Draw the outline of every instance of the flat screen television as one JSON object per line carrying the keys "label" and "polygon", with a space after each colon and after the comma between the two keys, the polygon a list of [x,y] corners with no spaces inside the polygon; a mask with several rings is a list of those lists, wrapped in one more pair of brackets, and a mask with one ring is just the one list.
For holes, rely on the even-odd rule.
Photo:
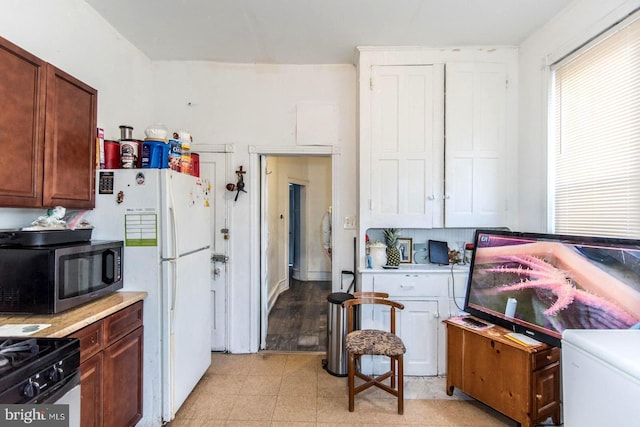
{"label": "flat screen television", "polygon": [[539,341],[560,347],[562,332],[566,329],[626,329],[639,326],[640,318],[640,240],[530,233],[496,230],[476,230],[465,303],[465,311],[477,317],[527,335]]}

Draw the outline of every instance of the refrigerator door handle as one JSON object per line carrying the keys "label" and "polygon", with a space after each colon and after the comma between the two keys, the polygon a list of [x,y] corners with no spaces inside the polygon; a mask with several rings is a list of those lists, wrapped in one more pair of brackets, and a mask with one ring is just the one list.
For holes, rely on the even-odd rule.
{"label": "refrigerator door handle", "polygon": [[[173,190],[173,187],[170,183],[169,188],[169,199],[170,197],[169,214],[171,223],[170,226],[170,230],[172,241],[172,252],[169,256],[170,259],[177,259],[179,255],[178,232],[177,220],[176,216],[175,207],[175,202]],[[171,175],[168,176],[171,178]]]}
{"label": "refrigerator door handle", "polygon": [[171,272],[171,292],[170,311],[171,315],[170,320],[170,331],[173,332],[174,327],[173,316],[176,305],[177,294],[177,290],[178,264],[175,258],[168,261],[170,266]]}

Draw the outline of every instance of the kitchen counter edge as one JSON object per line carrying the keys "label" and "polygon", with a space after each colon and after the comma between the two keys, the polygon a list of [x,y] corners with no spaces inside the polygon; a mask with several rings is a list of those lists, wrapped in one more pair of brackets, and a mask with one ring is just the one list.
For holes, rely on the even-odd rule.
{"label": "kitchen counter edge", "polygon": [[147,296],[147,292],[120,291],[97,300],[69,310],[56,314],[49,315],[43,314],[8,313],[0,314],[0,325],[13,324],[50,324],[52,325],[28,336],[29,337],[41,337],[56,338],[65,337],[76,332],[81,329],[139,301],[144,300]]}
{"label": "kitchen counter edge", "polygon": [[362,268],[358,269],[358,273],[363,274],[376,274],[380,273],[391,274],[437,273],[441,274],[446,273],[469,273],[469,264],[463,265],[456,265],[452,268],[451,266],[444,266],[424,264],[409,264],[404,266],[402,265],[395,269],[391,268],[390,269],[378,268],[369,269],[369,268],[364,269]]}

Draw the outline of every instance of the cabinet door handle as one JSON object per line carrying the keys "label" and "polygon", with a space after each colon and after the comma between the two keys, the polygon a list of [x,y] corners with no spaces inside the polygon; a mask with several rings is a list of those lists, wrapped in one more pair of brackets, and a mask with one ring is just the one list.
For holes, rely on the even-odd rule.
{"label": "cabinet door handle", "polygon": [[546,356],[547,361],[548,360],[551,360],[552,359],[552,355],[550,354]]}
{"label": "cabinet door handle", "polygon": [[403,289],[412,289],[416,286],[412,285],[408,285],[402,284],[399,286]]}
{"label": "cabinet door handle", "polygon": [[542,395],[540,394],[536,394],[536,398],[537,400],[541,400],[542,399]]}

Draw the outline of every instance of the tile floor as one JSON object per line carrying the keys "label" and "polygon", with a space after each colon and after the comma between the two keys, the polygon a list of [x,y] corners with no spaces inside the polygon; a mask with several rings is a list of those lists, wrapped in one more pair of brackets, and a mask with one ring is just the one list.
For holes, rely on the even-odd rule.
{"label": "tile floor", "polygon": [[394,397],[378,389],[370,389],[356,396],[354,413],[348,412],[348,400],[346,378],[333,377],[320,367],[324,353],[286,353],[262,352],[257,354],[239,355],[213,353],[211,366],[177,414],[170,427],[198,426],[325,426],[406,425],[464,427],[480,427],[517,426],[515,422],[456,391],[452,397],[446,396],[444,378],[405,377],[405,415],[397,415],[397,402]]}

